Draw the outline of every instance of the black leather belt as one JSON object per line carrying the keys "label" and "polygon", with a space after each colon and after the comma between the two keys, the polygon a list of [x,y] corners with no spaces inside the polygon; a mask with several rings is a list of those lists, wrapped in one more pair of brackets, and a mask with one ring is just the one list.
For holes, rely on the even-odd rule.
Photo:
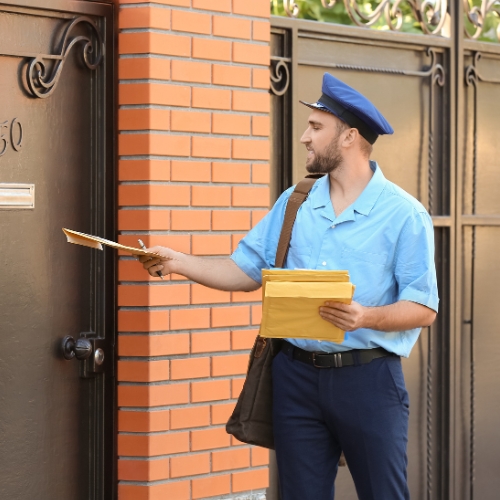
{"label": "black leather belt", "polygon": [[359,349],[336,353],[313,352],[304,350],[293,345],[285,340],[282,345],[282,351],[292,358],[311,365],[317,368],[339,368],[343,367],[370,363],[374,359],[389,356],[396,356],[396,355],[382,348],[364,349]]}

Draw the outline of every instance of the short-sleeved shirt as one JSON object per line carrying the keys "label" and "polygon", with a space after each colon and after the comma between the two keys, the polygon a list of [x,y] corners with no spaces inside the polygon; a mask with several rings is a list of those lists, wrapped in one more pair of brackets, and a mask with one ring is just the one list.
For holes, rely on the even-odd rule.
{"label": "short-sleeved shirt", "polygon": [[[384,306],[403,300],[422,304],[437,312],[439,303],[434,260],[434,244],[432,220],[423,206],[413,197],[385,178],[377,163],[370,161],[373,176],[359,197],[337,217],[331,203],[329,175],[325,176],[316,181],[307,199],[299,209],[293,229],[285,269],[348,270],[355,289],[354,300],[365,306]],[[283,193],[270,211],[241,241],[231,258],[252,279],[261,284],[261,270],[274,268],[277,247],[288,199],[293,191],[293,187]],[[401,356],[408,356],[419,335],[421,328],[404,331],[383,332],[370,329],[359,329],[349,332],[343,344],[305,339],[288,339],[292,344],[310,351],[340,352],[346,350],[382,347]]]}

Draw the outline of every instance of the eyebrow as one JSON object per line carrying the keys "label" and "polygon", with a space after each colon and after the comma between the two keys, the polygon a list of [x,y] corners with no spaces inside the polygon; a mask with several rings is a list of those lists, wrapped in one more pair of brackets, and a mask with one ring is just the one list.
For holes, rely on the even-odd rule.
{"label": "eyebrow", "polygon": [[320,122],[312,120],[310,120],[308,121],[309,125],[322,125],[320,126],[324,125]]}

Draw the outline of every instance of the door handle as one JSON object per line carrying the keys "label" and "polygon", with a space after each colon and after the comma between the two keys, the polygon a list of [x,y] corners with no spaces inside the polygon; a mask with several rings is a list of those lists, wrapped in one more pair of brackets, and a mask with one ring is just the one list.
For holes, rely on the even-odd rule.
{"label": "door handle", "polygon": [[63,357],[67,360],[75,359],[82,361],[81,366],[81,377],[88,378],[104,371],[103,363],[105,359],[104,348],[105,339],[96,337],[94,333],[89,333],[82,333],[80,337],[75,340],[72,336],[68,335],[63,338],[61,345]]}
{"label": "door handle", "polygon": [[75,341],[73,337],[68,335],[63,338],[62,345],[62,349],[63,355],[66,360],[70,360],[76,357],[76,359],[81,360],[86,360],[91,356],[93,351],[93,347],[91,343],[88,339],[84,338],[79,338]]}

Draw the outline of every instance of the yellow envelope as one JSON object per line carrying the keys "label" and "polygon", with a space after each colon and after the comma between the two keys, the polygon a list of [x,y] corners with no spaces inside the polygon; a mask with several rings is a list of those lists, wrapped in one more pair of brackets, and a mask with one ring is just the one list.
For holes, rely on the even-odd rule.
{"label": "yellow envelope", "polygon": [[339,270],[305,270],[275,269],[270,270],[266,269],[262,271],[262,287],[263,299],[264,301],[266,285],[270,281],[297,282],[350,282],[348,271]]}
{"label": "yellow envelope", "polygon": [[[273,338],[303,338],[328,341],[340,343],[345,339],[345,332],[320,317],[318,308],[328,300],[351,303],[355,288],[353,284],[349,282],[349,274],[345,271],[302,271],[280,270],[280,272],[263,270],[263,312],[260,335]],[[290,280],[284,282],[285,277]]]}

